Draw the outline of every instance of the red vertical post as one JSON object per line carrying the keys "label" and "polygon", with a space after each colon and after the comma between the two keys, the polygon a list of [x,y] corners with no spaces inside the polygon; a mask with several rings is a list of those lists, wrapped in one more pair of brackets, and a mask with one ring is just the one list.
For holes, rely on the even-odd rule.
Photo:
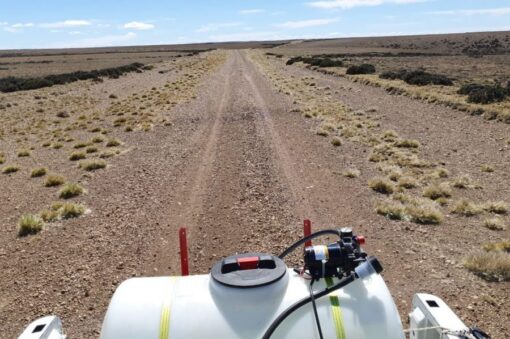
{"label": "red vertical post", "polygon": [[[311,221],[307,219],[305,219],[304,222],[304,236],[306,237],[310,235],[311,235]],[[306,242],[305,241],[305,246],[312,246],[312,241],[310,240]]]}
{"label": "red vertical post", "polygon": [[182,276],[188,276],[189,274],[188,252],[186,229],[185,227],[181,227],[179,230],[180,250],[181,268],[181,272]]}

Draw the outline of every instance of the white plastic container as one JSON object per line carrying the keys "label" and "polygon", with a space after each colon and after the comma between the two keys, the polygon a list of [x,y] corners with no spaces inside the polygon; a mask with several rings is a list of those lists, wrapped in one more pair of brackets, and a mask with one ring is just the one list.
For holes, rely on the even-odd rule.
{"label": "white plastic container", "polygon": [[[253,288],[235,288],[222,285],[207,275],[177,277],[133,278],[122,283],[114,294],[105,317],[101,333],[101,339],[143,339],[238,338],[261,338],[273,320],[282,312],[295,302],[309,295],[309,282],[289,269],[283,278],[269,285]],[[404,339],[404,334],[397,309],[382,277],[375,273],[363,279],[359,279],[342,289],[316,301],[324,338],[353,339]],[[304,339],[319,338],[312,307],[310,303],[289,316],[278,328],[272,338]],[[322,280],[314,284],[314,290],[323,290],[325,282]]]}

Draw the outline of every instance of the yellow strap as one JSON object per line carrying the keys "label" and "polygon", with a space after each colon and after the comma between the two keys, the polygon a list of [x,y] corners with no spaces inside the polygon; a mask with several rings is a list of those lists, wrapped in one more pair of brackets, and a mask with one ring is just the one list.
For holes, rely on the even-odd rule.
{"label": "yellow strap", "polygon": [[170,320],[171,310],[171,294],[176,278],[171,276],[170,280],[171,284],[171,288],[170,288],[166,297],[163,303],[160,320],[159,335],[159,339],[169,339]]}
{"label": "yellow strap", "polygon": [[[332,310],[333,320],[335,327],[336,339],[346,339],[345,330],[343,322],[343,318],[341,309],[339,299],[337,295],[329,294],[329,298]],[[326,278],[326,283],[329,288],[333,285],[333,280],[330,278]]]}

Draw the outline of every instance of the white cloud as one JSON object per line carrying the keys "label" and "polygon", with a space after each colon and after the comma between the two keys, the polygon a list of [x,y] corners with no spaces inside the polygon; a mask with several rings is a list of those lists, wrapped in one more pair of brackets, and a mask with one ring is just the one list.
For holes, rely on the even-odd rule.
{"label": "white cloud", "polygon": [[85,20],[66,20],[62,21],[49,23],[46,23],[40,24],[40,27],[47,28],[65,28],[82,27],[89,26],[93,24],[89,21]]}
{"label": "white cloud", "polygon": [[0,26],[5,26],[9,24],[6,22],[0,22]]}
{"label": "white cloud", "polygon": [[310,6],[325,9],[331,9],[335,8],[348,9],[356,7],[367,6],[378,6],[386,3],[401,4],[420,3],[430,1],[428,0],[328,0],[324,1],[315,1],[306,3]]}
{"label": "white cloud", "polygon": [[139,22],[135,21],[133,21],[123,25],[123,28],[127,29],[144,30],[150,30],[155,28],[155,25],[148,23]]}
{"label": "white cloud", "polygon": [[13,33],[22,32],[24,28],[29,28],[34,26],[34,24],[32,23],[19,23],[13,24],[9,26],[5,26],[8,24],[7,23],[3,23],[0,26],[4,26],[4,28],[3,28],[5,31]]}
{"label": "white cloud", "polygon": [[262,9],[245,9],[247,10],[242,10],[238,12],[243,15],[256,14],[264,13],[266,11]]}
{"label": "white cloud", "polygon": [[130,41],[134,40],[137,36],[136,33],[130,32],[123,35],[110,35],[93,38],[88,38],[80,40],[76,40],[71,42],[65,43],[57,43],[51,46],[53,48],[74,48],[95,47],[99,47],[120,46],[124,45]]}
{"label": "white cloud", "polygon": [[461,10],[453,10],[439,11],[429,12],[430,14],[445,15],[464,15],[468,16],[479,15],[490,15],[497,16],[510,14],[510,7],[507,7],[503,8],[497,8],[483,9]]}
{"label": "white cloud", "polygon": [[227,23],[214,23],[206,25],[203,26],[196,30],[196,32],[201,33],[216,31],[222,28],[227,28],[240,26],[242,24],[239,22],[229,22]]}
{"label": "white cloud", "polygon": [[310,20],[294,21],[290,21],[275,25],[278,27],[286,29],[295,29],[320,26],[328,25],[332,23],[333,23],[338,21],[337,17],[332,19],[314,19]]}
{"label": "white cloud", "polygon": [[9,27],[16,28],[25,28],[32,27],[35,25],[32,23],[17,23],[12,25]]}

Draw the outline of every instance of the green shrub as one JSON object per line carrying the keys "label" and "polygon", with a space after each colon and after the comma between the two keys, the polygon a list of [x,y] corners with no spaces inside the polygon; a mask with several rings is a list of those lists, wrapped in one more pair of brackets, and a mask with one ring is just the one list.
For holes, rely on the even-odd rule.
{"label": "green shrub", "polygon": [[355,65],[351,66],[346,70],[346,74],[352,75],[361,74],[372,74],[376,72],[375,66],[374,66],[370,64],[363,64],[359,65]]}

